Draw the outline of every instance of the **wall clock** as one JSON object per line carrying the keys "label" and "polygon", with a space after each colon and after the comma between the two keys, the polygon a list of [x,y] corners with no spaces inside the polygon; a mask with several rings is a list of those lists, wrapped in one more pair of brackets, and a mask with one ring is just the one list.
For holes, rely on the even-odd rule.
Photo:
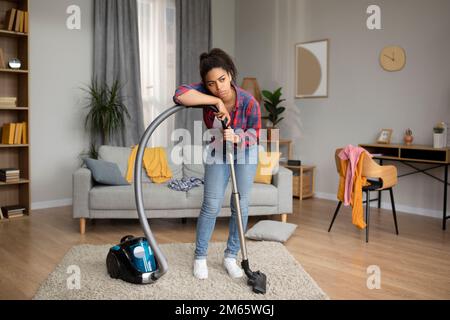
{"label": "wall clock", "polygon": [[404,49],[398,46],[388,46],[383,48],[380,54],[379,61],[380,59],[380,64],[383,69],[387,71],[400,71],[405,66],[406,60],[406,54]]}

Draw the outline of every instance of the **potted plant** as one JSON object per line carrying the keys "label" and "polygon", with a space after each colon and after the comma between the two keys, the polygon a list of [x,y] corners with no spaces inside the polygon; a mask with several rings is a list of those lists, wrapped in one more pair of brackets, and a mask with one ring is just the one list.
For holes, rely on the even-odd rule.
{"label": "potted plant", "polygon": [[96,137],[100,137],[100,143],[108,145],[114,135],[122,134],[125,129],[125,117],[130,118],[128,111],[123,101],[123,98],[120,94],[120,86],[118,80],[114,80],[111,86],[105,83],[100,85],[96,80],[92,80],[91,84],[86,88],[82,88],[88,94],[86,107],[89,111],[85,119],[85,128],[91,133],[91,140],[89,154],[92,158],[96,158],[97,152]]}
{"label": "potted plant", "polygon": [[445,139],[444,138],[444,134],[445,128],[442,123],[438,123],[433,129],[433,147],[436,148],[443,148],[445,147],[444,143]]}
{"label": "potted plant", "polygon": [[273,92],[267,90],[263,90],[262,93],[264,97],[264,105],[269,115],[261,118],[263,119],[267,119],[269,123],[267,126],[267,132],[268,140],[271,141],[271,129],[278,129],[277,125],[285,118],[279,116],[285,111],[285,107],[278,105],[286,99],[281,99],[281,92],[282,88],[281,87]]}

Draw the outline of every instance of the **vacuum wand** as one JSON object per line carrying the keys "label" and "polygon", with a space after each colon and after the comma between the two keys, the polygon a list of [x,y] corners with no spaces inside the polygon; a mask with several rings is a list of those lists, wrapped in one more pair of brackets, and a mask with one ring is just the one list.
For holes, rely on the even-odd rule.
{"label": "vacuum wand", "polygon": [[[243,269],[248,278],[248,285],[251,286],[254,292],[264,294],[266,293],[266,275],[259,271],[254,272],[250,270],[247,252],[245,237],[245,233],[243,225],[240,204],[240,195],[237,186],[234,165],[233,147],[232,142],[226,140],[227,146],[227,155],[230,166],[232,185],[232,194],[234,198],[237,212],[237,222],[238,226],[241,250],[243,259],[241,263]],[[229,128],[226,124],[228,119],[226,118],[223,120],[221,120],[222,126],[224,130]]]}

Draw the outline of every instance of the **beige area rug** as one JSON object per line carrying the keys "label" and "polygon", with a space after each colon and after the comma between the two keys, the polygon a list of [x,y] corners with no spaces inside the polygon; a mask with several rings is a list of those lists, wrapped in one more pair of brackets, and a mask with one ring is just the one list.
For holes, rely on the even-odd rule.
{"label": "beige area rug", "polygon": [[[169,271],[155,283],[146,285],[137,285],[110,278],[106,269],[106,258],[110,245],[82,245],[74,246],[65,256],[61,262],[40,287],[33,299],[173,299],[192,300],[201,299],[205,300],[266,299],[328,299],[328,297],[281,243],[273,242],[266,242],[248,241],[247,246],[250,266],[253,271],[261,270],[267,277],[267,293],[263,295],[253,293],[250,287],[246,284],[247,278],[233,279],[228,276],[222,264],[223,254],[225,243],[211,243],[208,252],[208,261],[209,277],[205,280],[197,280],[192,274],[194,244],[164,244],[160,247],[169,262]],[[74,273],[70,266],[78,266],[80,273],[80,288],[68,288],[67,279]]]}

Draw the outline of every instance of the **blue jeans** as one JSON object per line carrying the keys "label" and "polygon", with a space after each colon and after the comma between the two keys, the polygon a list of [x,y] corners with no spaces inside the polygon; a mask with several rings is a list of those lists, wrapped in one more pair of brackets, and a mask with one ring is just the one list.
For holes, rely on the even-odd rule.
{"label": "blue jeans", "polygon": [[[195,259],[206,259],[209,242],[215,225],[216,219],[220,212],[222,205],[226,188],[231,179],[230,164],[226,163],[216,163],[212,164],[205,164],[204,189],[203,202],[197,224]],[[234,159],[234,164],[237,188],[240,195],[240,204],[244,233],[247,227],[249,198],[255,175],[257,166],[257,146],[252,146],[237,154]],[[225,253],[225,257],[229,257],[236,258],[240,248],[240,243],[237,219],[237,213],[234,196],[232,195],[230,200],[231,214],[229,225],[229,234]],[[245,154],[245,161],[243,161],[244,152]]]}

